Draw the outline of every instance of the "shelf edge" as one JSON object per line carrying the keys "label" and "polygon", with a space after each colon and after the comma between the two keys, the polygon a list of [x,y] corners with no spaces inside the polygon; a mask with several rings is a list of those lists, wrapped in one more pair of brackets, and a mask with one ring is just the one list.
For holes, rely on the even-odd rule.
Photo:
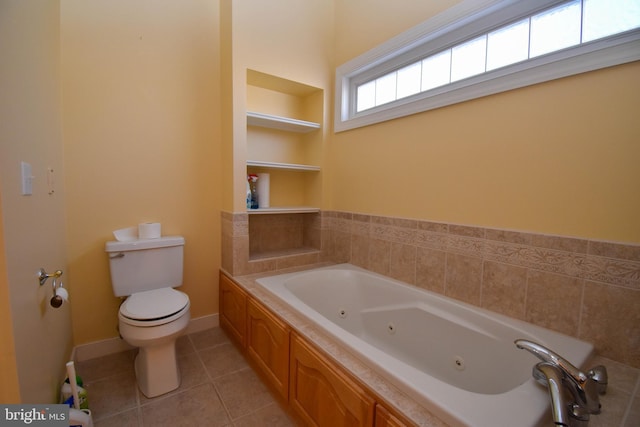
{"label": "shelf edge", "polygon": [[247,111],[247,125],[256,126],[282,130],[301,133],[307,133],[318,129],[322,126],[318,123],[267,114]]}
{"label": "shelf edge", "polygon": [[320,212],[320,208],[300,206],[301,207],[276,207],[253,209],[247,209],[247,214],[251,215],[268,214],[281,214],[304,213],[315,213]]}
{"label": "shelf edge", "polygon": [[296,170],[303,171],[319,171],[322,169],[318,166],[286,163],[270,162],[251,160],[246,161],[247,166],[258,167],[270,168],[275,169]]}

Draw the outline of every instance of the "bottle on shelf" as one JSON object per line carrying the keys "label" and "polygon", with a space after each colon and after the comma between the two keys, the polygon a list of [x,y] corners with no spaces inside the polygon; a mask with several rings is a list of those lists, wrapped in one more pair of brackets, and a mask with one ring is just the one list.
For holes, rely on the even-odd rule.
{"label": "bottle on shelf", "polygon": [[247,209],[259,209],[259,196],[257,191],[257,187],[258,175],[256,174],[249,174],[247,177],[248,182],[247,203]]}

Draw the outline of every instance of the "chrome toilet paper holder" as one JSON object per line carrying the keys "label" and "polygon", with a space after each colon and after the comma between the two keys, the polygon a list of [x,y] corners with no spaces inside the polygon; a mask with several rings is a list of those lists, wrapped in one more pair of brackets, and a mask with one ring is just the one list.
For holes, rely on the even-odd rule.
{"label": "chrome toilet paper holder", "polygon": [[38,274],[39,286],[43,286],[49,278],[54,278],[54,280],[60,277],[63,273],[61,270],[57,270],[53,273],[48,273],[43,269],[45,268],[40,268],[39,272],[38,270]]}
{"label": "chrome toilet paper holder", "polygon": [[51,297],[50,304],[53,308],[58,308],[62,306],[65,301],[68,301],[69,295],[67,290],[63,288],[62,282],[57,283],[57,279],[64,273],[60,270],[57,270],[53,273],[47,273],[42,267],[38,273],[38,278],[40,286],[44,285],[49,278],[53,278],[52,284],[53,290],[53,296]]}

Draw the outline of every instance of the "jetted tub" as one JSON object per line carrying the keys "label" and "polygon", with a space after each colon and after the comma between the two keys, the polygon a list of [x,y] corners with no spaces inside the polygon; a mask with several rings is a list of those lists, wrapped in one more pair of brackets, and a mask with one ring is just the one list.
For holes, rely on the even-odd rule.
{"label": "jetted tub", "polygon": [[515,348],[514,340],[522,338],[534,341],[551,349],[580,368],[594,352],[591,344],[534,325],[501,315],[430,292],[348,264],[333,266],[257,279],[261,287],[285,302],[333,336],[357,357],[432,413],[453,426],[493,427],[514,425],[528,427],[552,425],[548,391],[531,377],[532,367],[540,361],[527,351]]}

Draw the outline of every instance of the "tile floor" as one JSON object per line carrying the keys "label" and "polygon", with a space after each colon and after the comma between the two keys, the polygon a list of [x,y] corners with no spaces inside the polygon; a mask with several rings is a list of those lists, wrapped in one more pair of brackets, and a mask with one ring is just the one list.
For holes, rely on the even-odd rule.
{"label": "tile floor", "polygon": [[242,427],[271,426],[296,426],[278,404],[273,396],[249,366],[241,354],[218,327],[180,337],[177,343],[178,362],[182,377],[181,386],[173,392],[151,399],[146,398],[137,388],[133,365],[135,349],[78,363],[77,372],[82,377],[87,390],[95,427],[205,426],[218,427],[227,426]]}
{"label": "tile floor", "polygon": [[[175,391],[153,399],[146,398],[137,388],[133,365],[135,350],[128,351],[98,358],[76,364],[78,374],[82,377],[87,390],[95,427],[161,427],[165,426],[204,427],[292,427],[296,425],[281,408],[267,388],[250,367],[240,353],[219,327],[180,337],[177,343],[178,362],[182,377],[181,386]],[[640,371],[604,358],[593,362],[606,364],[609,373],[610,385],[606,395],[602,397],[603,414],[591,417],[590,426],[601,427],[640,426]]]}

